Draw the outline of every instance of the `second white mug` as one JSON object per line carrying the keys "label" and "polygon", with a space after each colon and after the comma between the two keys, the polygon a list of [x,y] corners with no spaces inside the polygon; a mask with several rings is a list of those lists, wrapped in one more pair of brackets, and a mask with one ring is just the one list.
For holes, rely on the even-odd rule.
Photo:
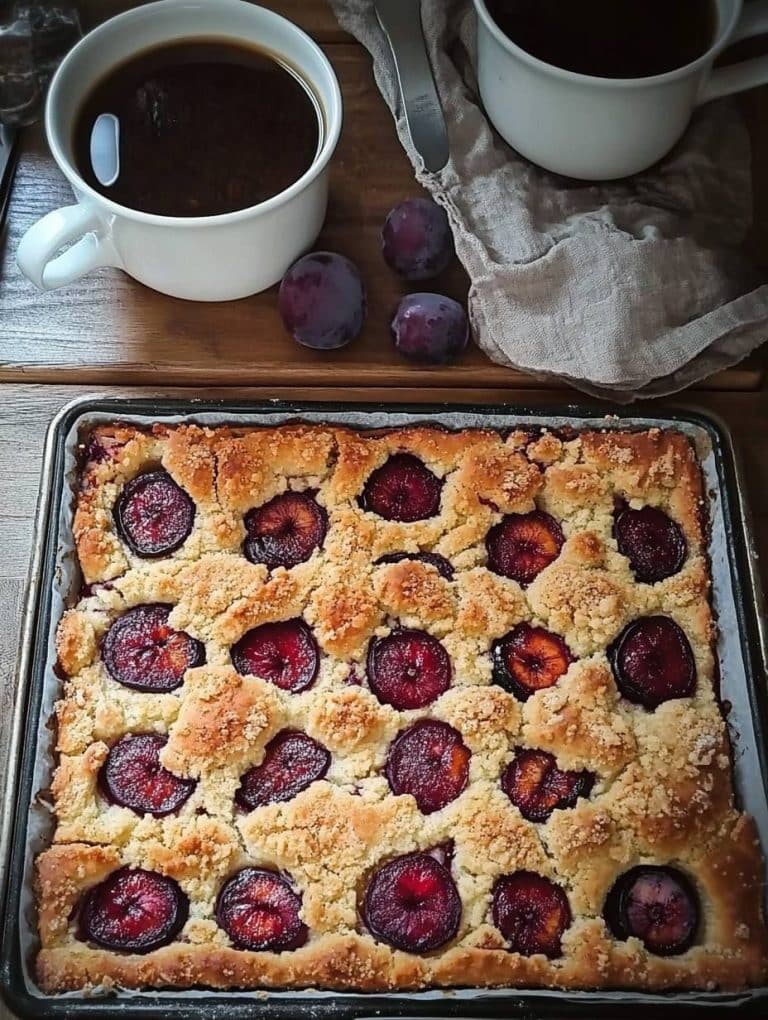
{"label": "second white mug", "polygon": [[573,72],[548,64],[523,50],[503,33],[491,16],[485,0],[474,0],[478,18],[478,79],[481,96],[490,119],[503,138],[522,155],[547,170],[582,180],[610,180],[641,172],[665,156],[684,133],[696,105],[768,82],[768,55],[714,71],[713,62],[728,44],[768,31],[768,0],[756,0],[744,11],[743,0],[717,0],[717,29],[711,47],[694,62],[666,73],[642,78],[603,78]]}

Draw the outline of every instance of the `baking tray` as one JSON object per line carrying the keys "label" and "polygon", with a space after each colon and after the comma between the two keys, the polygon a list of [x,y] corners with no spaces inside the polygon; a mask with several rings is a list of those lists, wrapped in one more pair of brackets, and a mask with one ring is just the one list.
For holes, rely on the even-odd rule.
{"label": "baking tray", "polygon": [[83,426],[100,420],[273,424],[293,420],[332,422],[375,428],[415,423],[452,427],[484,426],[501,429],[540,424],[553,428],[676,428],[686,433],[696,445],[709,492],[714,613],[718,620],[723,700],[730,702],[728,721],[733,744],[736,785],[743,807],[755,817],[764,848],[768,851],[768,766],[766,684],[768,645],[759,575],[739,471],[727,427],[711,417],[692,412],[617,416],[597,406],[567,405],[558,409],[522,406],[402,405],[273,402],[253,404],[207,401],[86,397],[65,406],[50,425],[46,439],[34,548],[25,608],[0,848],[0,886],[3,890],[3,936],[0,951],[0,991],[14,1011],[24,1018],[120,1018],[124,1020],[288,1020],[359,1020],[376,1017],[423,1018],[540,1018],[544,1020],[667,1017],[673,1009],[677,1018],[768,1017],[768,986],[743,993],[646,993],[615,991],[562,992],[533,989],[460,989],[406,993],[362,994],[313,991],[281,992],[215,992],[202,989],[182,992],[121,992],[115,995],[71,993],[47,997],[36,989],[27,968],[35,927],[31,888],[31,863],[40,846],[39,816],[46,810],[35,797],[50,775],[52,734],[47,724],[55,656],[51,637],[66,597],[76,590],[70,528],[77,433]]}

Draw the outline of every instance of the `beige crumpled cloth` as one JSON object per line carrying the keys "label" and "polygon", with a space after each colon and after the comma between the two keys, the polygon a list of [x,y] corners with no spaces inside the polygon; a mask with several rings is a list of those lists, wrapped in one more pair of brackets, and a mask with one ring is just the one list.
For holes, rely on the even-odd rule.
{"label": "beige crumpled cloth", "polygon": [[557,377],[586,392],[620,401],[672,393],[741,360],[768,336],[768,290],[739,250],[752,217],[750,143],[743,121],[731,103],[720,102],[701,107],[684,139],[662,164],[628,181],[596,186],[564,179],[536,168],[506,145],[490,126],[479,101],[474,68],[475,14],[468,0],[422,0],[423,19],[432,63],[449,128],[452,159],[439,174],[426,173],[412,146],[404,120],[389,49],[373,11],[372,0],[330,0],[339,22],[368,48],[373,57],[376,81],[395,118],[400,139],[413,163],[417,178],[449,212],[459,257],[470,275],[469,312],[477,342],[494,361],[543,377]]}

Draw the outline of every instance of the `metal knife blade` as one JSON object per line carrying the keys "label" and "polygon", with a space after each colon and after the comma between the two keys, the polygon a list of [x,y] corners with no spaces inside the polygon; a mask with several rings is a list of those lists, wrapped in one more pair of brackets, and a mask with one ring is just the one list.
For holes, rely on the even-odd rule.
{"label": "metal knife blade", "polygon": [[18,129],[0,124],[0,235],[3,230],[14,173],[16,163],[17,151]]}
{"label": "metal knife blade", "polygon": [[420,0],[375,0],[375,8],[379,22],[389,42],[394,60],[408,128],[414,146],[421,156],[428,171],[437,172],[445,166],[450,154],[446,123],[436,88],[426,48],[420,11]]}

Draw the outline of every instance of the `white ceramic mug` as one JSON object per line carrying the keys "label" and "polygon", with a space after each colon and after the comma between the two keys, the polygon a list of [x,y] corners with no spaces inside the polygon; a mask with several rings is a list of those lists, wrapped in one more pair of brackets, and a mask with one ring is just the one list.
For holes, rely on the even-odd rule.
{"label": "white ceramic mug", "polygon": [[[96,267],[117,266],[144,284],[169,295],[195,300],[214,301],[236,299],[264,290],[278,281],[296,258],[312,246],[323,224],[327,202],[329,162],[338,142],[342,122],[342,103],[338,82],[330,63],[317,45],[295,25],[275,13],[242,0],[161,0],[113,17],[83,38],[68,54],[52,79],[45,110],[46,135],[53,157],[73,188],[78,204],[52,211],[28,230],[17,249],[17,261],[24,274],[43,291],[69,284]],[[81,177],[73,161],[73,123],[82,102],[94,84],[113,67],[143,49],[169,41],[196,37],[213,37],[254,44],[282,57],[300,72],[317,96],[324,123],[321,145],[311,168],[288,189],[256,206],[225,214],[206,217],[167,217],[122,207],[91,188]]]}
{"label": "white ceramic mug", "polygon": [[713,71],[713,61],[728,44],[768,31],[768,0],[757,0],[743,10],[743,0],[716,0],[718,27],[710,49],[690,64],[663,74],[644,78],[608,79],[571,72],[546,63],[527,53],[503,34],[490,15],[485,0],[474,0],[478,16],[478,77],[481,96],[490,119],[504,139],[523,156],[550,171],[584,180],[610,180],[643,171],[663,157],[683,135],[696,105],[768,82],[768,55]]}

